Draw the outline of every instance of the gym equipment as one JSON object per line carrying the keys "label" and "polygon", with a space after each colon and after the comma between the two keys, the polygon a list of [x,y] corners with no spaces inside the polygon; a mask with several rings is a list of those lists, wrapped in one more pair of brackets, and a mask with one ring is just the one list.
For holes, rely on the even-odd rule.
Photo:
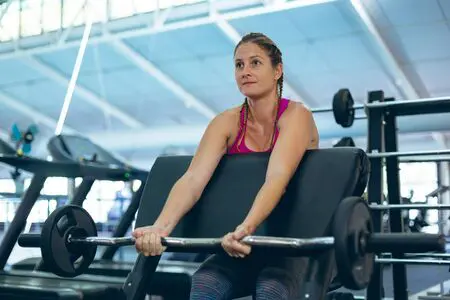
{"label": "gym equipment", "polygon": [[22,155],[27,154],[32,151],[30,150],[32,149],[31,145],[36,135],[39,131],[37,126],[33,124],[28,127],[24,132],[21,132],[17,124],[13,124],[11,131],[11,140],[15,142],[15,146],[17,155],[21,156]]}
{"label": "gym equipment", "polygon": [[[379,204],[383,203],[384,182],[383,173],[386,173],[387,192],[390,200],[388,204],[393,205],[401,204],[401,195],[399,169],[399,162],[404,158],[410,158],[418,161],[425,159],[420,157],[421,154],[442,158],[437,151],[429,152],[418,151],[413,153],[398,152],[398,130],[397,119],[402,116],[406,116],[430,114],[440,114],[450,112],[450,98],[433,98],[413,100],[396,101],[384,97],[382,90],[369,92],[365,112],[368,117],[368,139],[367,151],[371,161],[371,179],[368,186],[368,202]],[[407,274],[405,264],[393,264],[392,268],[393,292],[393,298],[403,300],[408,299]],[[382,298],[382,275],[381,264],[375,264],[373,276],[366,292],[367,300],[378,300]],[[398,209],[388,210],[390,232],[400,232],[404,230],[404,221],[402,217],[402,211]],[[381,214],[374,213],[373,220],[376,231],[381,231],[382,225]],[[393,253],[392,258],[397,259],[405,258],[401,253]]]}
{"label": "gym equipment", "polygon": [[[74,178],[78,177],[87,178],[90,180],[139,180],[144,181],[148,175],[147,171],[132,169],[126,169],[105,164],[99,164],[72,162],[66,161],[64,162],[55,160],[49,161],[27,156],[17,156],[16,153],[2,153],[0,156],[0,163],[4,163],[18,169],[27,171],[33,174],[31,182],[28,188],[23,195],[14,217],[7,229],[0,245],[0,297],[8,298],[6,291],[7,286],[13,285],[12,281],[17,283],[16,277],[20,276],[20,271],[14,270],[3,271],[14,246],[25,225],[25,223],[34,205],[38,198],[45,181],[49,177],[59,177]],[[44,273],[26,271],[27,278],[21,280],[26,283],[21,285],[32,285],[34,281],[44,283],[47,279],[41,279]],[[77,294],[83,295],[85,290],[82,284],[78,284],[75,290],[80,292]],[[40,258],[36,258],[30,266],[28,270],[33,270]],[[61,283],[54,278],[48,281]],[[71,287],[71,282],[66,284]],[[31,283],[27,284],[28,281],[32,281]]]}
{"label": "gym equipment", "polygon": [[355,119],[365,119],[364,115],[360,117],[355,117],[355,110],[364,108],[364,106],[355,106],[353,99],[349,90],[347,89],[341,89],[333,95],[332,108],[327,108],[311,109],[311,113],[317,113],[332,112],[336,122],[338,124],[345,128],[351,127]]}
{"label": "gym equipment", "polygon": [[369,110],[378,110],[389,111],[397,116],[406,115],[413,115],[422,114],[443,112],[447,111],[450,104],[450,97],[428,98],[413,100],[391,101],[386,102],[370,103],[363,105],[354,105],[353,95],[352,97],[350,90],[346,88],[341,88],[333,95],[332,109],[324,109],[312,110],[312,112],[325,112],[332,111],[335,119],[336,123],[341,125],[342,127],[347,128],[353,125],[354,120],[363,119],[368,119],[365,115],[355,117],[355,110],[364,110],[366,116]]}
{"label": "gym equipment", "polygon": [[373,153],[369,153],[368,156],[370,158],[380,158],[401,157],[423,156],[448,155],[450,154],[450,150],[434,150],[432,151],[418,151],[398,152],[389,152]]}
{"label": "gym equipment", "polygon": [[[0,155],[14,156],[17,155],[17,151],[7,142],[1,139],[0,140]],[[21,175],[21,173],[17,167],[12,171],[10,171],[11,177],[14,181],[18,179]]]}
{"label": "gym equipment", "polygon": [[353,139],[354,138],[348,137],[342,137],[337,143],[332,146],[335,147],[355,147],[356,145]]}
{"label": "gym equipment", "polygon": [[422,209],[439,210],[450,209],[450,204],[438,204],[434,205],[424,204],[391,204],[383,205],[375,204],[371,204],[370,207],[373,210],[403,210]]}
{"label": "gym equipment", "polygon": [[333,109],[333,113],[336,123],[340,124],[342,127],[347,128],[353,125],[354,119],[362,119],[366,117],[361,117],[355,118],[355,110],[363,108],[363,106],[355,106],[354,101],[349,89],[340,89],[333,95],[333,101],[332,105]]}
{"label": "gym equipment", "polygon": [[428,265],[450,265],[450,261],[446,260],[442,260],[434,259],[433,260],[429,259],[415,259],[403,258],[399,259],[393,258],[377,258],[375,263],[384,264],[402,264],[407,265],[405,264]]}
{"label": "gym equipment", "polygon": [[[259,236],[276,236],[282,238],[308,238],[334,236],[330,230],[333,215],[343,198],[353,196],[361,196],[368,177],[368,159],[362,150],[354,148],[333,148],[307,151],[284,194],[280,203],[264,223],[260,225],[254,235]],[[176,238],[197,238],[218,237],[231,230],[242,221],[252,204],[255,196],[264,182],[270,154],[256,153],[243,156],[224,156],[220,162],[208,185],[194,208],[182,218],[170,236]],[[177,156],[175,157],[159,157],[153,166],[146,182],[136,221],[136,228],[153,224],[161,210],[173,185],[187,169],[192,158],[191,156]],[[141,299],[147,292],[149,284],[153,284],[160,257],[145,257],[140,255],[122,287],[123,299]],[[311,299],[323,299],[328,290],[330,279],[333,273],[334,253],[323,250],[319,256],[309,257],[307,281],[312,282],[316,288],[309,293]],[[267,255],[265,251],[260,252],[255,246],[254,255]],[[234,190],[239,190],[240,194],[235,194]],[[313,221],[316,226],[309,226]],[[0,297],[2,289],[0,283]]]}
{"label": "gym equipment", "polygon": [[[388,252],[397,251],[410,252],[445,251],[445,239],[442,235],[420,234],[409,235],[401,234],[373,234],[369,207],[363,199],[356,197],[343,199],[334,216],[333,237],[328,237],[305,239],[287,238],[260,236],[248,236],[243,239],[244,243],[257,247],[287,250],[287,255],[315,255],[322,251],[334,249],[337,263],[339,277],[346,288],[358,290],[366,287],[370,279],[374,256],[373,252]],[[40,247],[44,261],[54,274],[65,277],[75,277],[85,272],[94,259],[97,245],[112,245],[121,246],[134,245],[135,241],[133,237],[119,238],[110,238],[96,237],[95,223],[84,209],[77,206],[64,206],[57,209],[50,214],[43,227],[42,234],[22,234],[18,241],[21,247]],[[162,244],[167,247],[167,251],[175,252],[204,251],[216,253],[221,251],[221,238],[202,238],[198,239],[180,238],[162,238]]]}
{"label": "gym equipment", "polygon": [[[48,143],[47,146],[53,158],[53,162],[65,163],[77,165],[90,166],[103,166],[114,169],[121,170],[125,180],[131,180],[135,179],[144,181],[148,172],[139,170],[129,166],[95,143],[84,137],[72,135],[59,135],[51,138]],[[96,262],[90,270],[92,274],[103,275],[112,275],[125,277],[132,268],[132,264],[127,262],[113,262],[112,259],[118,249],[115,247],[107,247],[101,257],[101,262]],[[135,192],[127,209],[121,218],[112,236],[119,237],[125,235],[134,219],[135,214],[138,208],[143,189],[143,183],[140,188]],[[69,203],[81,207],[96,178],[91,176],[86,176],[78,187]],[[46,266],[41,261],[40,257],[29,257],[12,265],[12,269],[19,270],[46,270]],[[93,157],[97,158],[94,160],[90,159]],[[108,180],[114,180],[113,177]]]}

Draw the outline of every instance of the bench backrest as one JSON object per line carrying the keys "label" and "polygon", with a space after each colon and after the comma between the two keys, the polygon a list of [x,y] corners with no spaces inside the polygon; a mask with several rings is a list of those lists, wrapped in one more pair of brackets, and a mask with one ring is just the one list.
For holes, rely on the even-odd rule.
{"label": "bench backrest", "polygon": [[[307,238],[328,235],[330,222],[338,205],[345,197],[362,195],[368,180],[369,161],[364,151],[357,148],[332,148],[307,151],[279,204],[266,221],[260,226],[255,234],[288,237]],[[232,230],[243,221],[265,179],[269,155],[261,153],[242,155],[224,156],[218,166],[199,201],[194,207],[180,222],[171,235],[175,237],[220,237]],[[191,156],[175,156],[173,157],[159,157],[149,173],[137,217],[136,227],[153,224],[161,210],[174,183],[184,174],[192,158]]]}

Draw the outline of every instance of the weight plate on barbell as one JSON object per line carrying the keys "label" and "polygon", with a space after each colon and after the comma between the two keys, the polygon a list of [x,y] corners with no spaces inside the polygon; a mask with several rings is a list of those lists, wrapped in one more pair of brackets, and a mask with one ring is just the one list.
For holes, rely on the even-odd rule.
{"label": "weight plate on barbell", "polygon": [[372,274],[375,261],[375,254],[366,252],[365,248],[367,244],[367,240],[372,232],[373,228],[370,209],[366,201],[359,197],[348,197],[341,202],[335,214],[333,224],[333,234],[335,241],[335,257],[337,268],[339,278],[344,287],[353,290],[358,290],[365,289],[369,284]]}
{"label": "weight plate on barbell", "polygon": [[67,242],[69,236],[78,237],[97,236],[97,232],[96,225],[87,211],[79,206],[67,205],[56,209],[52,212],[44,223],[41,235],[41,252],[45,267],[55,274],[62,277],[75,277],[84,273],[89,268],[95,257],[97,248],[95,245],[77,244],[71,244]]}
{"label": "weight plate on barbell", "polygon": [[355,116],[354,101],[350,92],[349,89],[341,89],[334,94],[333,101],[333,112],[336,123],[340,125],[345,128],[351,127],[353,124]]}

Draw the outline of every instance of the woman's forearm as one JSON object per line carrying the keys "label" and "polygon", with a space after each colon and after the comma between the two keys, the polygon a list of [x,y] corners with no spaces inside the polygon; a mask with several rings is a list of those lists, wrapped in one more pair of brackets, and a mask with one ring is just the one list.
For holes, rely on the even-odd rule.
{"label": "woman's forearm", "polygon": [[166,202],[161,212],[154,225],[160,227],[170,234],[176,226],[182,217],[194,206],[197,201],[199,197],[195,192],[192,187],[193,185],[189,176],[183,176],[176,182],[170,192]]}
{"label": "woman's forearm", "polygon": [[278,176],[265,181],[265,182],[259,191],[251,208],[245,219],[242,224],[246,226],[251,233],[255,231],[258,226],[266,219],[277,205],[285,191],[286,181],[282,176]]}

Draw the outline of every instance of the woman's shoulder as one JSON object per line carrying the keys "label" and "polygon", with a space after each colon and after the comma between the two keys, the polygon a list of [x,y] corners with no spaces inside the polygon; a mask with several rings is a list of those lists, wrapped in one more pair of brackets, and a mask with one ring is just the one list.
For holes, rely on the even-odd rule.
{"label": "woman's shoulder", "polygon": [[286,107],[283,114],[286,118],[294,117],[306,114],[311,114],[311,109],[304,103],[300,101],[286,98],[281,99],[286,103]]}
{"label": "woman's shoulder", "polygon": [[220,118],[221,118],[226,122],[235,123],[235,121],[239,120],[242,105],[238,105],[240,106],[237,106],[227,109],[219,114]]}

